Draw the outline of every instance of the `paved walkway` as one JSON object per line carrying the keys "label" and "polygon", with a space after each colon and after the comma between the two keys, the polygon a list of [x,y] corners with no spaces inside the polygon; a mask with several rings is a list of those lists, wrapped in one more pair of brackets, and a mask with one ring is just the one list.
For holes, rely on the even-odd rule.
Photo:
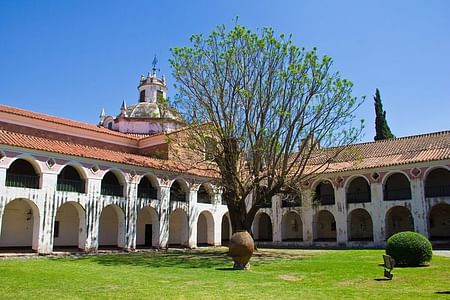
{"label": "paved walkway", "polygon": [[441,256],[450,257],[450,250],[434,250],[433,253],[435,255]]}
{"label": "paved walkway", "polygon": [[[59,256],[79,256],[94,255],[121,254],[125,254],[129,252],[118,250],[108,250],[99,250],[98,252],[90,254],[78,251],[55,251],[48,256],[52,257]],[[25,252],[17,251],[12,251],[8,252],[4,250],[0,252],[0,260],[4,259],[15,258],[32,258],[45,257],[31,251],[23,251]],[[441,256],[450,258],[450,250],[434,250],[433,255]],[[153,249],[139,249],[138,252],[153,252],[159,250]],[[179,249],[174,249],[170,248],[170,250],[181,250]]]}

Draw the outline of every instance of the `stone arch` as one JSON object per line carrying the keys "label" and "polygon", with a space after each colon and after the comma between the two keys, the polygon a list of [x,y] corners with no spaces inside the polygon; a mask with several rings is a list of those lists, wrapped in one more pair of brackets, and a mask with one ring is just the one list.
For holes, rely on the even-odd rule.
{"label": "stone arch", "polygon": [[187,202],[188,200],[189,190],[189,186],[186,181],[180,178],[174,180],[170,188],[170,202],[178,201],[179,202]]}
{"label": "stone arch", "polygon": [[313,201],[320,205],[334,205],[335,203],[335,192],[334,187],[331,181],[327,180],[322,180],[316,184],[314,188],[314,196]]}
{"label": "stone arch", "polygon": [[400,172],[394,172],[385,177],[385,181],[383,185],[383,191],[384,201],[403,200],[411,200],[411,189],[410,182],[408,178],[404,173]]}
{"label": "stone arch", "polygon": [[270,216],[266,213],[262,212],[257,215],[254,220],[253,227],[253,231],[255,238],[256,241],[272,241],[273,237],[272,226],[272,224]]}
{"label": "stone arch", "polygon": [[429,223],[428,221],[430,239],[435,240],[450,240],[450,205],[446,203],[440,203],[435,205],[434,205],[430,211],[429,216]]}
{"label": "stone arch", "polygon": [[189,230],[188,223],[188,217],[186,213],[183,209],[179,208],[175,210],[170,214],[169,225],[169,246],[188,246],[188,228]]}
{"label": "stone arch", "polygon": [[360,208],[351,211],[348,218],[348,239],[351,241],[373,241],[373,224],[371,216],[367,210]]}
{"label": "stone arch", "polygon": [[158,198],[160,188],[159,183],[155,175],[149,174],[147,174],[143,176],[139,182],[138,187],[138,198],[155,199],[159,199],[159,196]]}
{"label": "stone arch", "polygon": [[369,182],[367,180],[364,176],[356,176],[350,179],[349,179],[346,190],[346,203],[364,203],[371,202],[371,194]]}
{"label": "stone arch", "polygon": [[27,156],[22,158],[18,158],[11,162],[6,172],[6,177],[5,184],[6,186],[28,188],[39,189],[41,184],[40,181],[40,177],[41,171],[38,163]]}
{"label": "stone arch", "polygon": [[282,229],[282,241],[302,241],[303,239],[303,224],[300,216],[297,212],[290,211],[285,214],[282,218],[281,231]]}
{"label": "stone arch", "polygon": [[407,231],[414,231],[414,220],[410,211],[407,207],[401,206],[394,206],[387,211],[386,216],[386,238],[388,238],[392,235],[398,232]]}
{"label": "stone arch", "polygon": [[111,169],[105,173],[102,179],[101,186],[101,194],[104,195],[123,197],[124,193],[124,187],[126,182],[123,174],[120,170]]}
{"label": "stone arch", "polygon": [[3,211],[0,238],[0,247],[10,247],[29,248],[38,251],[40,215],[39,209],[35,203],[28,199],[18,198],[7,203]]}
{"label": "stone arch", "polygon": [[125,217],[123,209],[116,205],[112,204],[103,208],[100,216],[99,227],[98,241],[99,247],[112,248],[125,248]]}
{"label": "stone arch", "polygon": [[10,168],[13,163],[18,160],[24,160],[31,164],[37,174],[42,174],[42,167],[39,161],[33,156],[29,154],[25,154],[25,153],[17,156],[9,162],[8,166],[6,167]]}
{"label": "stone arch", "polygon": [[138,212],[136,228],[136,247],[141,248],[159,247],[159,219],[158,214],[155,208],[148,206],[143,208]]}
{"label": "stone arch", "polygon": [[221,239],[222,245],[227,244],[229,241],[231,237],[232,230],[231,225],[230,218],[228,213],[225,213],[222,218],[221,227]]}
{"label": "stone arch", "polygon": [[428,173],[425,180],[425,198],[438,197],[450,197],[450,172],[447,168],[441,167],[431,169]]}
{"label": "stone arch", "polygon": [[198,246],[203,245],[214,245],[214,219],[212,214],[209,211],[203,210],[198,217],[197,222],[197,244]]}
{"label": "stone arch", "polygon": [[83,178],[84,172],[79,172],[81,168],[68,164],[63,167],[60,171],[57,178],[57,184],[56,189],[59,191],[76,192],[81,193],[85,193],[85,189],[86,183],[84,176]]}
{"label": "stone arch", "polygon": [[197,192],[197,202],[200,203],[211,204],[213,203],[214,193],[212,188],[210,184],[204,183],[202,184],[201,184]]}
{"label": "stone arch", "polygon": [[86,229],[85,210],[78,202],[69,201],[61,205],[58,209],[55,217],[53,237],[53,243],[54,247],[76,247],[79,249],[85,249],[86,237]]}
{"label": "stone arch", "polygon": [[337,236],[336,229],[336,222],[334,216],[330,211],[326,210],[321,210],[315,215],[314,220],[314,225],[315,241],[336,241]]}

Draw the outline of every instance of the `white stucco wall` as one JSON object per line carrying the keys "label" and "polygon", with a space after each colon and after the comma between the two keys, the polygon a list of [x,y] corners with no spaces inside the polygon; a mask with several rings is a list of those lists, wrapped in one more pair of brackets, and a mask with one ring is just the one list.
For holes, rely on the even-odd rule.
{"label": "white stucco wall", "polygon": [[[188,184],[187,202],[169,203],[170,185],[176,178],[181,179],[182,175],[163,172],[154,174],[159,186],[158,199],[137,199],[136,188],[141,176],[154,171],[142,168],[130,168],[126,166],[85,159],[74,160],[73,158],[48,153],[23,151],[17,148],[1,148],[6,156],[0,159],[0,247],[31,247],[36,251],[44,254],[52,252],[54,246],[77,246],[86,251],[96,251],[98,245],[113,245],[133,249],[144,242],[144,227],[146,223],[156,224],[153,227],[152,246],[165,248],[168,243],[180,243],[184,246],[196,247],[198,243],[207,243],[213,245],[220,245],[222,238],[222,220],[227,211],[227,207],[221,204],[220,192],[215,193],[213,204],[197,203],[197,191],[199,184]],[[340,174],[344,179],[343,184],[336,184],[335,176],[329,178],[334,184],[336,205],[313,206],[311,200],[306,195],[302,207],[282,208],[280,199],[275,196],[271,207],[262,209],[260,213],[267,213],[271,220],[273,244],[279,245],[303,247],[310,246],[331,246],[366,247],[383,246],[389,230],[389,211],[395,207],[403,207],[411,213],[414,225],[413,229],[426,235],[440,236],[449,233],[450,197],[425,198],[424,189],[427,170],[437,167],[450,169],[450,162],[430,162],[420,165],[402,166],[401,170],[395,167],[377,170],[381,175],[381,180],[370,180],[371,203],[346,203],[346,183],[354,176],[365,176],[370,178],[368,171],[352,172]],[[40,177],[40,189],[5,187],[6,171],[13,161],[21,157],[33,163]],[[383,184],[386,174],[401,171],[407,175],[412,168],[421,168],[422,173],[415,177],[410,177],[412,199],[385,201],[383,197]],[[68,164],[75,166],[81,173],[86,183],[86,193],[79,193],[56,191],[56,183],[59,172]],[[100,194],[101,179],[108,170],[115,170],[123,184],[125,193],[123,197],[104,196]],[[362,221],[357,218],[352,222],[350,218],[352,212],[360,208],[368,213],[373,225],[373,241],[351,241],[352,231],[355,238],[362,237]],[[319,222],[316,217],[320,210],[328,210],[333,216],[336,223],[336,242],[317,242],[318,232],[324,238],[335,236],[329,227],[319,228]],[[302,223],[294,226],[290,220],[283,223],[283,217],[290,211],[297,213]],[[302,233],[303,241],[281,241],[285,239],[297,236],[294,227]],[[53,237],[54,221],[60,221],[60,231],[58,239]],[[153,215],[151,219],[145,211],[139,218],[138,215],[144,207],[154,207]],[[433,210],[434,222],[441,225],[430,229],[430,214]],[[50,167],[47,163],[49,158],[54,159],[55,164]],[[259,225],[254,224],[255,235],[258,236]],[[30,208],[33,215],[26,221]],[[90,170],[93,165],[98,167],[97,171]],[[198,178],[190,178],[188,182],[195,182]],[[170,220],[172,212],[176,212],[175,217]],[[110,205],[114,205],[119,210],[114,210]],[[77,209],[70,207],[75,204]]]}

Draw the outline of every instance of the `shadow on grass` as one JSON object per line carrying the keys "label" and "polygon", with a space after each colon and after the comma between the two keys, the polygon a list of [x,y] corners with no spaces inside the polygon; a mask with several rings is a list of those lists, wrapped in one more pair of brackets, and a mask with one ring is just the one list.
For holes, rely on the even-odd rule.
{"label": "shadow on grass", "polygon": [[437,291],[439,292],[435,292],[435,294],[450,294],[450,291]]}
{"label": "shadow on grass", "polygon": [[235,269],[232,267],[229,267],[225,268],[216,268],[216,270],[223,271],[242,271],[240,270]]}
{"label": "shadow on grass", "polygon": [[197,252],[159,251],[161,252],[147,253],[135,253],[116,255],[106,255],[96,256],[88,258],[92,261],[105,266],[114,266],[123,265],[144,267],[159,268],[169,267],[180,268],[218,268],[231,263],[231,259],[227,255],[227,253],[215,252]]}
{"label": "shadow on grass", "polygon": [[385,278],[376,278],[373,280],[378,281],[390,281],[393,279]]}
{"label": "shadow on grass", "polygon": [[[403,269],[412,268],[426,268],[430,266],[431,265],[428,264],[424,265],[415,266],[399,265],[395,265],[395,268]],[[384,263],[379,263],[378,266],[384,267]]]}
{"label": "shadow on grass", "polygon": [[[177,268],[214,268],[217,270],[226,271],[233,270],[232,266],[233,262],[231,257],[228,256],[228,251],[216,250],[167,250],[151,252],[130,253],[108,254],[80,257],[76,260],[83,259],[88,260],[106,266],[132,266],[156,268],[172,267]],[[254,266],[271,264],[278,261],[294,260],[303,259],[305,255],[292,251],[291,253],[272,251],[258,251],[254,253],[250,263]]]}

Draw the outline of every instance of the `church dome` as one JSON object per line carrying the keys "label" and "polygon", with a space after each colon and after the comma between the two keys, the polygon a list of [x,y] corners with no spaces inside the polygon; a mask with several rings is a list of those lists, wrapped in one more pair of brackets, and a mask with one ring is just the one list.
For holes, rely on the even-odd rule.
{"label": "church dome", "polygon": [[149,118],[153,119],[158,118],[171,119],[179,122],[183,122],[183,119],[180,113],[179,113],[174,109],[170,107],[164,103],[157,103],[141,102],[136,104],[128,106],[125,113],[127,118]]}

